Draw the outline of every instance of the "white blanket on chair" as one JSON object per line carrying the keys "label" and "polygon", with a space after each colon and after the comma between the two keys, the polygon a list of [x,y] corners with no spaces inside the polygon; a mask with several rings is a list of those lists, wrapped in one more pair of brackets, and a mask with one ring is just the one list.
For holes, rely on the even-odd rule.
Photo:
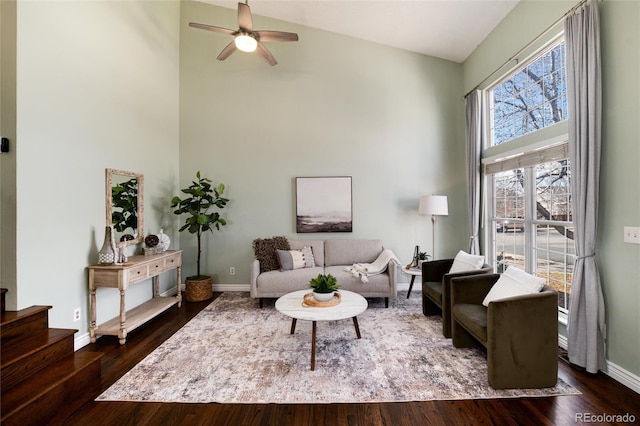
{"label": "white blanket on chair", "polygon": [[399,264],[399,261],[391,250],[387,249],[384,249],[373,263],[356,263],[351,266],[345,268],[346,271],[351,273],[355,278],[360,277],[360,280],[364,283],[368,282],[368,276],[376,275],[384,272],[387,268],[389,263],[392,262]]}

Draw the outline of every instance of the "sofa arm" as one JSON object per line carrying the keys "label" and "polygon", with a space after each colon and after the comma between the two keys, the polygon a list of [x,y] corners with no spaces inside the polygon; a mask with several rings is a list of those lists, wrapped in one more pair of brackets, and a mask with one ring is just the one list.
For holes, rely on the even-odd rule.
{"label": "sofa arm", "polygon": [[550,387],[556,385],[558,369],[558,342],[557,293],[553,290],[547,290],[542,292],[494,301],[489,304],[487,315],[487,350],[490,355],[488,361],[488,373],[489,383],[496,388]]}
{"label": "sofa arm", "polygon": [[451,306],[458,304],[482,304],[482,302],[490,290],[500,277],[500,274],[478,274],[474,275],[454,278],[451,281]]}
{"label": "sofa arm", "polygon": [[450,269],[453,263],[454,259],[441,259],[443,260],[438,260],[426,262],[422,262],[422,282],[441,282],[442,278]]}
{"label": "sofa arm", "polygon": [[250,264],[250,296],[253,298],[258,298],[257,282],[257,278],[260,273],[260,262],[256,259]]}
{"label": "sofa arm", "polygon": [[388,264],[387,268],[389,273],[389,277],[391,289],[391,297],[397,297],[397,267],[401,266],[399,262],[394,259],[392,259]]}

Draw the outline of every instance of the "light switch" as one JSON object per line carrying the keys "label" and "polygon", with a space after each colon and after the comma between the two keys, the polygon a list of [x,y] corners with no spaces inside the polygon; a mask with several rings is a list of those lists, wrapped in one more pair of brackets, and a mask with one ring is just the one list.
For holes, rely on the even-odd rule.
{"label": "light switch", "polygon": [[636,244],[640,244],[640,227],[624,227],[624,241],[625,243]]}

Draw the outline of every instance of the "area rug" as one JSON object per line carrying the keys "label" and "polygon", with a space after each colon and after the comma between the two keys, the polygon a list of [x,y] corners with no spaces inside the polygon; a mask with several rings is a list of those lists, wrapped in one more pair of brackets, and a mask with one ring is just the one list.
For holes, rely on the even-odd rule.
{"label": "area rug", "polygon": [[362,339],[356,338],[353,322],[349,320],[318,322],[315,371],[310,371],[311,322],[299,320],[295,334],[290,335],[291,319],[276,311],[272,302],[259,309],[256,301],[246,293],[224,293],[164,343],[98,397],[96,401],[138,401],[204,403],[358,403],[528,397],[580,394],[576,389],[560,379],[554,388],[515,390],[493,390],[487,382],[486,354],[480,349],[457,349],[441,333],[442,324],[440,317],[425,317],[421,311],[421,294],[414,291],[410,299],[406,299],[406,292],[390,302],[389,308],[385,308],[383,300],[371,299],[367,310],[358,317]]}

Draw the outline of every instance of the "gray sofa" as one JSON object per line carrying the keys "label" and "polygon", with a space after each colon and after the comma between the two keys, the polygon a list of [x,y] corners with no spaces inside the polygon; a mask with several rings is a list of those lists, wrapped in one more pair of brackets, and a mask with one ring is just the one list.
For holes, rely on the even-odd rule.
{"label": "gray sofa", "polygon": [[385,298],[385,306],[388,306],[389,297],[396,297],[396,269],[397,263],[393,261],[389,263],[387,270],[381,274],[369,276],[368,282],[364,283],[344,269],[356,263],[371,263],[376,260],[384,248],[380,240],[333,239],[329,240],[288,240],[291,250],[301,249],[306,246],[312,248],[316,266],[285,271],[275,270],[260,273],[260,263],[256,258],[251,265],[251,271],[250,294],[252,298],[258,298],[262,308],[264,298],[277,298],[287,293],[298,290],[309,289],[309,281],[319,274],[330,274],[336,277],[341,289],[355,292],[366,298]]}

